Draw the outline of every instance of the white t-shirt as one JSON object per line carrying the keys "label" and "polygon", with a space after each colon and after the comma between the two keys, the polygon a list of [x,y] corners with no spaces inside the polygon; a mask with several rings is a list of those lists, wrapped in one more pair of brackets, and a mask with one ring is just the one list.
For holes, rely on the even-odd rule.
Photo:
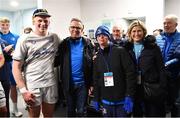
{"label": "white t-shirt", "polygon": [[55,84],[56,82],[54,72],[54,60],[56,53],[58,49],[58,46],[60,42],[60,40],[57,35],[53,33],[49,33],[48,35],[43,37],[37,35],[32,32],[29,34],[28,34],[21,36],[17,43],[15,50],[13,54],[13,59],[15,60],[19,60],[24,61],[24,76],[27,88],[39,88],[51,86]]}

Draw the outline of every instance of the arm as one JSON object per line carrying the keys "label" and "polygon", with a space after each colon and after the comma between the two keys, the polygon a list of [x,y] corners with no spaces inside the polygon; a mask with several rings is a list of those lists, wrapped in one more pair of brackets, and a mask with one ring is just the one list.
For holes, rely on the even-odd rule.
{"label": "arm", "polygon": [[101,79],[100,76],[100,74],[97,69],[97,61],[95,58],[93,65],[93,91],[94,99],[92,100],[99,102],[100,102],[100,90],[99,92],[100,88],[100,87],[98,83],[99,79]]}
{"label": "arm", "polygon": [[13,68],[12,66],[13,75],[17,84],[17,86],[18,86],[23,97],[26,103],[31,106],[32,105],[35,103],[34,96],[35,98],[34,94],[33,94],[29,91],[27,90],[24,79],[23,78],[22,73],[21,69],[22,70],[23,61],[21,61],[13,60]]}
{"label": "arm", "polygon": [[91,100],[90,105],[91,106],[97,111],[99,111],[100,107],[100,99],[99,90],[98,83],[98,79],[100,79],[98,75],[97,68],[98,67],[94,67],[98,64],[96,64],[96,60],[94,60],[95,62],[94,61],[93,75],[93,84],[94,84],[92,88],[92,94],[90,95],[93,95],[93,99]]}
{"label": "arm", "polygon": [[160,79],[159,77],[160,81],[159,79],[160,85],[162,88],[166,88],[167,80],[167,73],[166,73],[164,64],[162,54],[159,47],[155,47],[157,48],[154,48],[155,60],[156,67],[159,73]]}
{"label": "arm", "polygon": [[123,67],[124,73],[125,71],[126,87],[126,92],[124,102],[124,107],[123,105],[124,110],[128,113],[131,113],[133,110],[133,97],[135,93],[136,81],[136,73],[135,66],[127,51],[125,49],[121,51],[121,59]]}
{"label": "arm", "polygon": [[180,45],[178,46],[177,46],[174,52],[174,58],[166,62],[165,65],[167,67],[173,66],[179,63],[180,59]]}
{"label": "arm", "polygon": [[57,50],[54,62],[54,67],[57,67],[61,65],[63,61],[63,57],[64,49],[66,47],[62,47],[67,44],[64,43],[66,43],[65,39],[66,40],[65,38],[62,42],[61,41],[58,47],[58,52]]}
{"label": "arm", "polygon": [[171,65],[175,64],[179,61],[178,58],[173,58],[175,59],[172,59],[168,61],[165,63],[165,67],[167,67]]}
{"label": "arm", "polygon": [[126,96],[130,96],[133,97],[135,92],[136,84],[136,71],[135,66],[133,62],[132,58],[130,58],[130,56],[127,51],[123,48],[121,52],[120,51],[121,57],[122,65],[124,73],[125,73],[126,81]]}
{"label": "arm", "polygon": [[21,72],[23,63],[22,61],[13,60],[13,64],[12,69],[13,75],[17,84],[20,89],[24,87],[26,87],[25,84],[24,79],[23,81],[22,70]]}
{"label": "arm", "polygon": [[13,50],[12,45],[8,45],[4,43],[2,44],[1,44],[3,52],[4,58],[5,58],[5,62],[9,62],[12,61],[12,54]]}
{"label": "arm", "polygon": [[58,50],[55,57],[54,63],[54,67],[58,67],[60,64],[62,55],[61,54],[61,49],[59,44],[58,49]]}

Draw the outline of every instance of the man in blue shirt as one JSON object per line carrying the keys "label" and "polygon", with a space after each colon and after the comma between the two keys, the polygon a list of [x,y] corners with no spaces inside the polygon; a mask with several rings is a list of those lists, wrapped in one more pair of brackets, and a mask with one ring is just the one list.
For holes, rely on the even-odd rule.
{"label": "man in blue shirt", "polygon": [[[19,37],[18,35],[14,34],[11,32],[10,31],[10,20],[6,17],[2,17],[0,20],[1,37],[4,40],[10,45],[13,47],[12,49],[15,49],[15,46]],[[24,115],[22,113],[18,111],[17,104],[17,94],[16,83],[12,74],[12,71],[10,74],[10,81],[11,87],[10,89],[11,93],[10,91],[10,96],[12,100],[13,104],[13,107],[12,114],[17,117]],[[9,63],[11,70],[12,68],[12,62]],[[12,52],[14,50],[10,51]]]}
{"label": "man in blue shirt", "polygon": [[83,26],[82,21],[76,18],[72,18],[71,23],[70,21],[69,31],[71,35],[62,41],[59,47],[58,51],[59,55],[57,54],[58,55],[55,61],[55,65],[60,65],[60,70],[62,83],[65,95],[67,102],[67,115],[72,117],[81,116],[86,116],[86,105],[88,93],[88,89],[89,89],[92,82],[92,52],[91,47],[92,45],[88,39],[82,36],[83,30]]}

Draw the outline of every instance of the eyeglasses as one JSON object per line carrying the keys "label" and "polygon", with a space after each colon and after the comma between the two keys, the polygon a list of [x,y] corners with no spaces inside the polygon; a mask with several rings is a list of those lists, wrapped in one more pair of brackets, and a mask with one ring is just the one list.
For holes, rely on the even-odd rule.
{"label": "eyeglasses", "polygon": [[83,29],[81,27],[71,26],[70,27],[71,29],[75,29],[79,30]]}
{"label": "eyeglasses", "polygon": [[113,32],[120,32],[120,30],[113,30]]}

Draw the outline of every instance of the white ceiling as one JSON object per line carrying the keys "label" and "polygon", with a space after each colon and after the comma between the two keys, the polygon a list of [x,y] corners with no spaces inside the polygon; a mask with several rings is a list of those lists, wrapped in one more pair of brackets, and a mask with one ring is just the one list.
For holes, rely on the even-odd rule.
{"label": "white ceiling", "polygon": [[[37,0],[0,0],[0,10],[5,11],[15,12],[16,11],[26,9],[33,8],[37,7]],[[11,1],[16,1],[20,4],[16,7],[12,7],[10,4]]]}

